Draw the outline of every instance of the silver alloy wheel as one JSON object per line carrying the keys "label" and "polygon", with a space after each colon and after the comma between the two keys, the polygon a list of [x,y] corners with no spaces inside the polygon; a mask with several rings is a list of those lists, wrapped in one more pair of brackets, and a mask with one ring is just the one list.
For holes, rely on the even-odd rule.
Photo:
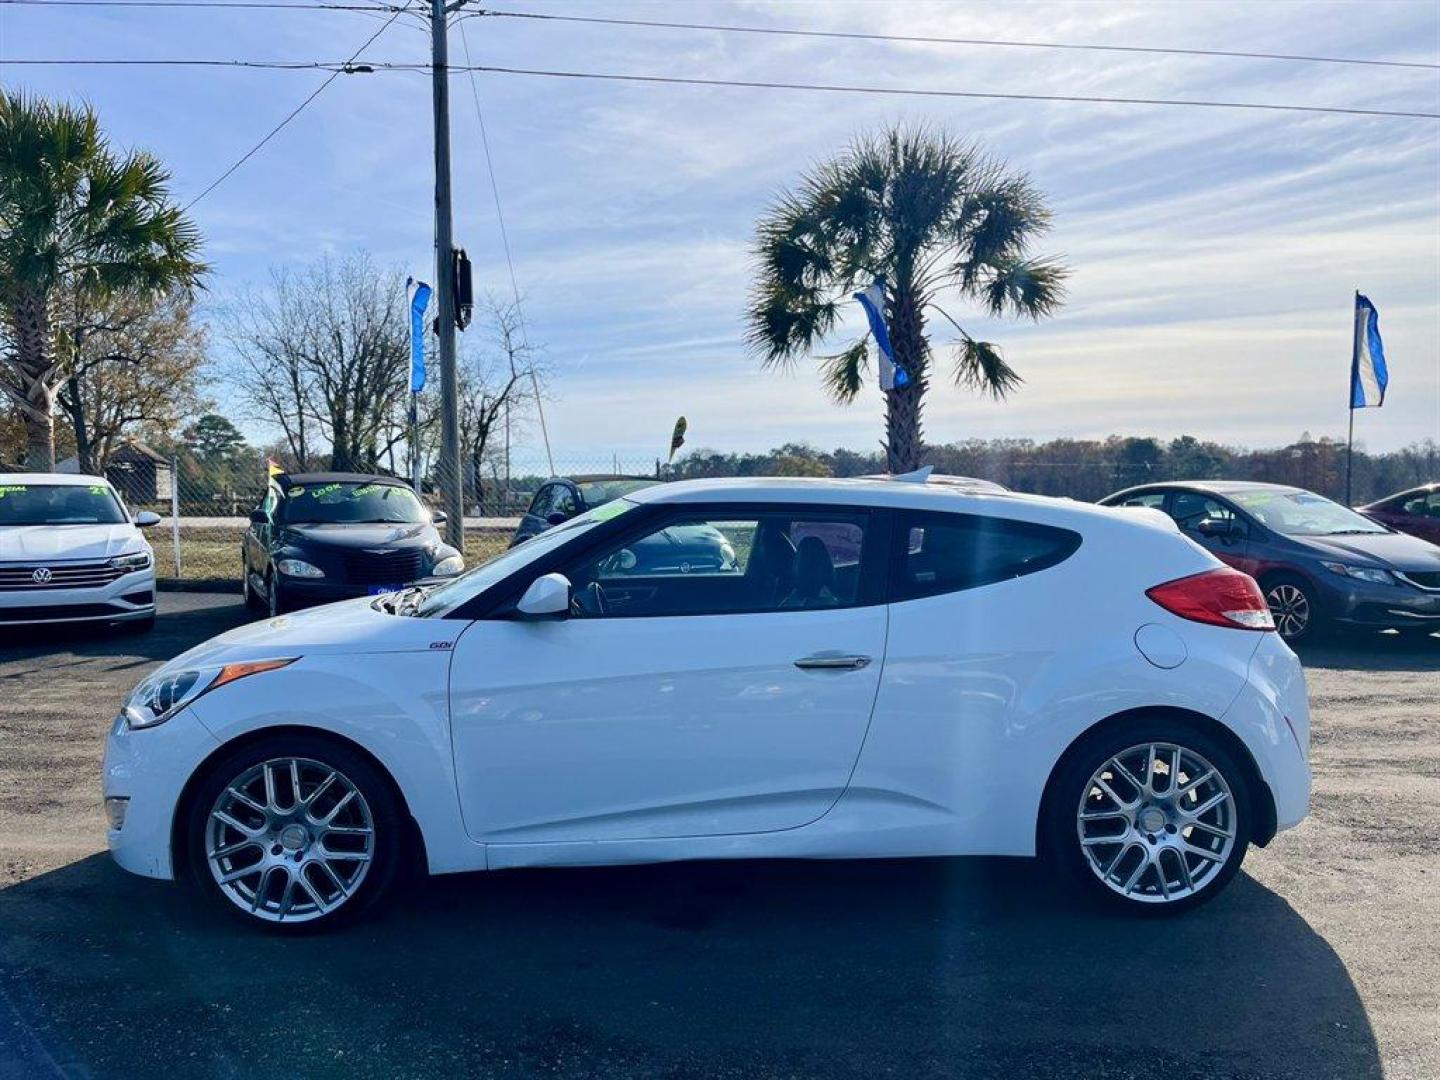
{"label": "silver alloy wheel", "polygon": [[370,807],[356,785],[339,770],[311,758],[273,758],[250,767],[226,785],[212,806],[205,828],[205,850],[210,873],[224,895],[248,914],[267,921],[292,923],[308,921],[332,913],[348,901],[362,884],[373,861],[375,833]]}
{"label": "silver alloy wheel", "polygon": [[1158,742],[1135,745],[1107,759],[1085,785],[1077,814],[1077,838],[1090,870],[1112,891],[1129,900],[1160,904],[1177,901],[1204,889],[1227,862],[1236,842],[1236,801],[1226,778],[1199,753],[1173,743]]}
{"label": "silver alloy wheel", "polygon": [[1276,629],[1282,638],[1290,639],[1302,635],[1308,627],[1311,617],[1311,605],[1303,590],[1292,584],[1280,583],[1266,592],[1266,601],[1275,623]]}

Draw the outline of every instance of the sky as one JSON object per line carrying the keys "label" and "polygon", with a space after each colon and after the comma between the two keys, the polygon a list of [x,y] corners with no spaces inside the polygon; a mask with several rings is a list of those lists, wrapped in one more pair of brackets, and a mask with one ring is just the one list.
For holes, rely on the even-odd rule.
{"label": "sky", "polygon": [[[1041,324],[986,319],[958,304],[970,333],[999,343],[1025,385],[1000,404],[936,379],[924,414],[929,440],[1192,435],[1252,447],[1345,433],[1354,290],[1376,303],[1393,378],[1385,407],[1356,414],[1356,443],[1380,451],[1440,436],[1440,120],[1106,104],[907,97],[604,82],[492,73],[451,76],[456,241],[471,253],[480,290],[511,290],[476,110],[482,109],[530,339],[544,350],[551,372],[546,417],[558,460],[642,459],[664,450],[675,416],[688,416],[691,445],[743,452],[797,440],[825,448],[875,449],[882,432],[882,396],[873,384],[848,408],[828,401],[810,364],[766,372],[742,341],[754,222],[776,195],[855,136],[897,122],[924,123],[981,143],[1047,192],[1055,222],[1035,251],[1062,256],[1073,272],[1064,309]],[[448,36],[454,62],[558,70],[998,92],[1198,99],[1440,112],[1440,70],[1291,61],[826,39],[478,17],[457,23]],[[118,146],[147,148],[169,165],[178,201],[192,200],[326,78],[314,71],[13,65],[14,58],[181,58],[343,61],[384,22],[374,13],[302,9],[292,11],[0,6],[0,83],[40,94],[92,102]],[[341,76],[272,141],[192,209],[214,267],[205,304],[213,314],[276,268],[365,248],[381,263],[432,276],[433,180],[429,75],[387,71]],[[1440,5],[1431,2],[959,3],[842,2],[648,3],[515,0],[500,10],[889,34],[1213,49],[1440,63]],[[418,17],[403,15],[363,53],[362,60],[426,61],[430,43]],[[858,304],[835,344],[847,345],[863,322]],[[943,323],[932,327],[937,348],[951,340]],[[239,415],[256,438],[270,433]]]}

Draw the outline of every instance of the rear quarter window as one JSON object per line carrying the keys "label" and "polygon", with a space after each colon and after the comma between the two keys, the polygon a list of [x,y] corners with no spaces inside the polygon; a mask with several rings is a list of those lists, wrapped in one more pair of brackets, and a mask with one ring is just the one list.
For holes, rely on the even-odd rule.
{"label": "rear quarter window", "polygon": [[1077,550],[1082,540],[1078,533],[1056,527],[980,515],[904,512],[896,516],[896,534],[892,546],[891,601],[903,601],[975,588],[1036,573],[1060,564]]}

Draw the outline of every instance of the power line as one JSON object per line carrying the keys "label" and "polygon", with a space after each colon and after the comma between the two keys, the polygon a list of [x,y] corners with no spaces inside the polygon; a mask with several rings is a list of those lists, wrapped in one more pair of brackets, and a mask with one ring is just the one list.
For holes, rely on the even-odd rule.
{"label": "power line", "polygon": [[404,10],[403,5],[377,4],[347,4],[323,2],[284,3],[273,0],[0,0],[0,6],[127,8],[251,9],[310,11],[334,10],[360,12],[393,13]]}
{"label": "power line", "polygon": [[388,29],[410,4],[410,0],[406,0],[404,6],[397,10],[351,55],[342,68],[335,70],[308,96],[258,142],[231,165],[195,197],[185,205],[184,210],[188,211],[241,167],[292,121],[355,61],[357,57]]}
{"label": "power line", "polygon": [[[520,68],[482,65],[450,66],[449,72],[475,72],[569,79],[679,85],[830,92],[839,93],[965,99],[1212,108],[1419,119],[1440,119],[1440,113],[1434,112],[1216,100],[953,90],[727,79]],[[77,66],[106,65],[229,67],[287,70],[327,70],[333,75],[385,71],[430,72],[427,63],[378,61],[355,64],[357,53],[346,61],[269,61],[192,59],[4,58],[0,64]],[[370,40],[380,35],[405,9],[395,12]]]}
{"label": "power line", "polygon": [[479,10],[466,17],[494,17],[643,28],[679,29],[748,34],[929,44],[1129,53],[1251,59],[1408,68],[1440,69],[1440,63],[1210,49],[1113,45],[1086,43],[1067,43],[886,34],[713,24],[490,10]]}
{"label": "power line", "polygon": [[[499,191],[478,91],[477,81],[463,22],[460,26],[462,44],[466,57],[468,74],[501,237],[512,290],[513,301],[520,326],[522,345],[529,351],[527,320],[524,316]],[[538,382],[532,361],[530,365],[530,378],[551,475],[555,473],[553,457]],[[508,407],[507,403],[507,441],[508,437]]]}
{"label": "power line", "polygon": [[968,91],[739,80],[518,68],[478,65],[465,70],[554,78],[702,86],[816,91],[861,94],[951,98],[1218,108],[1405,118],[1440,119],[1440,113],[1198,99],[1177,99]]}

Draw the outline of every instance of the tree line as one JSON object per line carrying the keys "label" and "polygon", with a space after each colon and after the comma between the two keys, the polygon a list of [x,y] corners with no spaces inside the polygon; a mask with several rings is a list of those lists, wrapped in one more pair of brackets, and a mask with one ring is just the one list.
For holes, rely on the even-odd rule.
{"label": "tree line", "polygon": [[[919,459],[942,473],[994,480],[1016,491],[1093,501],[1124,487],[1161,481],[1226,478],[1290,484],[1342,501],[1345,487],[1346,447],[1340,440],[1306,435],[1283,447],[1253,449],[1201,440],[1187,434],[1167,441],[1149,437],[1110,436],[1104,439],[977,439],[920,447]],[[661,469],[666,479],[772,475],[854,477],[886,472],[885,451],[822,450],[793,442],[766,452],[736,454],[698,448]],[[1370,452],[1357,448],[1354,455],[1354,502],[1359,505],[1403,489],[1440,479],[1440,442],[1427,440],[1395,451]]]}

